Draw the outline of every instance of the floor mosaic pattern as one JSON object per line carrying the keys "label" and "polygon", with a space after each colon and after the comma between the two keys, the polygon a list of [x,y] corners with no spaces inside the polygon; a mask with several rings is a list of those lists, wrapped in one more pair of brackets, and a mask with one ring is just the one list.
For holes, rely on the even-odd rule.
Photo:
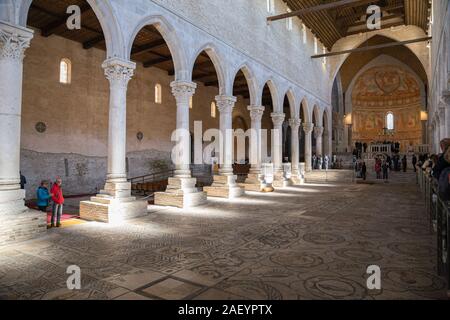
{"label": "floor mosaic pattern", "polygon": [[[64,229],[52,229],[44,238],[0,249],[0,299],[222,299],[446,299],[446,282],[436,275],[436,261],[435,238],[430,232],[423,202],[415,184],[414,175],[401,176],[402,183],[349,185],[310,185],[286,188],[271,194],[249,193],[246,197],[235,200],[212,200],[207,206],[187,210],[159,208],[146,217],[134,220],[123,226],[112,226],[96,223],[87,223]],[[366,288],[366,270],[369,265],[379,265],[382,271],[382,290],[371,291]],[[82,290],[68,291],[66,268],[71,265],[80,266],[82,274]]]}

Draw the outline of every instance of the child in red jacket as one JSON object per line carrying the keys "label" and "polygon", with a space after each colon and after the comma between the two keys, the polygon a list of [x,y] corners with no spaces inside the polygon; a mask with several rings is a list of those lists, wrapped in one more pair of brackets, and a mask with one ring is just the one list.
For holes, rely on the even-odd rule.
{"label": "child in red jacket", "polygon": [[51,190],[52,197],[53,203],[52,217],[51,222],[51,227],[55,227],[55,219],[56,221],[56,226],[59,228],[61,225],[61,219],[63,208],[64,202],[63,191],[61,186],[62,184],[62,179],[58,177]]}

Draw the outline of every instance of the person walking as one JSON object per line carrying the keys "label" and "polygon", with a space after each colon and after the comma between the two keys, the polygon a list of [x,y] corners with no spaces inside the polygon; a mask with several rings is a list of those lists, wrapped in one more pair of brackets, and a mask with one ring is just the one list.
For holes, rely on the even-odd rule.
{"label": "person walking", "polygon": [[375,169],[376,175],[376,177],[378,180],[381,179],[381,169],[382,171],[381,165],[381,161],[378,159],[376,159]]}
{"label": "person walking", "polygon": [[61,218],[63,210],[64,200],[62,186],[62,180],[59,176],[51,189],[53,204],[53,206],[51,224],[51,228],[55,226],[59,228],[61,225]]}
{"label": "person walking", "polygon": [[26,189],[25,188],[26,183],[27,185],[27,180],[25,176],[23,175],[21,171],[20,172],[20,185],[22,190]]}
{"label": "person walking", "polygon": [[49,205],[49,201],[52,197],[48,189],[49,184],[48,181],[42,181],[40,186],[37,191],[37,205],[40,211],[45,212],[47,212],[47,209]]}

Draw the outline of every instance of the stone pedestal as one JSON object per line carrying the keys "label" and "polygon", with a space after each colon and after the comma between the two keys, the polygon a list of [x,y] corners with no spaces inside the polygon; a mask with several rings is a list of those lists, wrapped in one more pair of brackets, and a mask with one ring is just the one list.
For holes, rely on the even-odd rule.
{"label": "stone pedestal", "polygon": [[165,192],[155,193],[155,205],[164,206],[169,206],[181,208],[186,208],[198,206],[207,203],[207,196],[205,192],[201,192],[195,187],[196,183],[196,178],[183,178],[175,177],[173,178],[169,178],[169,183],[167,188]]}
{"label": "stone pedestal", "polygon": [[274,173],[273,178],[272,186],[275,188],[283,188],[294,185],[293,184],[293,181],[289,178],[286,175],[283,171],[278,171]]}
{"label": "stone pedestal", "polygon": [[238,184],[247,191],[262,192],[268,187],[264,180],[264,176],[261,174],[254,173],[250,173],[247,178],[245,182],[246,183]]}
{"label": "stone pedestal", "polygon": [[47,214],[43,212],[29,209],[24,205],[25,191],[23,190],[2,190],[0,193],[0,214],[2,221],[0,224],[0,246],[12,244],[18,242],[30,240],[37,237],[45,235],[47,228]]}
{"label": "stone pedestal", "polygon": [[214,181],[211,187],[205,187],[204,190],[207,194],[208,197],[215,197],[231,199],[243,196],[245,194],[245,190],[239,186],[236,182],[237,177],[233,175],[226,176],[224,175],[214,175]]}

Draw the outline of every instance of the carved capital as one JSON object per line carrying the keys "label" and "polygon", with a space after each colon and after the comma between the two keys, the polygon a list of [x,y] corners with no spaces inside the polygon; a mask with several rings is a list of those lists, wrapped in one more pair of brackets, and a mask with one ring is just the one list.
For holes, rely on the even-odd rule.
{"label": "carved capital", "polygon": [[301,120],[299,119],[290,119],[289,121],[289,125],[293,131],[297,131],[297,133],[301,125]]}
{"label": "carved capital", "polygon": [[312,123],[304,123],[303,125],[303,129],[306,135],[307,134],[312,134],[312,133],[314,129],[314,124]]}
{"label": "carved capital", "polygon": [[1,22],[0,23],[0,59],[8,59],[18,61],[22,61],[24,57],[25,50],[29,48],[31,40],[33,37],[33,31],[25,28],[15,26]]}
{"label": "carved capital", "polygon": [[255,122],[261,122],[265,109],[265,107],[263,106],[248,106],[248,111],[250,111],[250,116],[252,121]]}
{"label": "carved capital", "polygon": [[197,84],[193,82],[183,81],[175,81],[171,83],[172,93],[174,96],[177,102],[178,103],[182,102],[187,104],[189,103],[189,99],[194,95],[197,87]]}
{"label": "carved capital", "polygon": [[316,126],[314,129],[314,134],[316,139],[317,139],[323,136],[324,131],[324,127],[320,126]]}
{"label": "carved capital", "polygon": [[285,119],[285,114],[283,113],[272,113],[271,115],[273,123],[275,128],[279,128],[282,127],[283,124]]}
{"label": "carved capital", "polygon": [[217,108],[219,110],[220,114],[231,114],[234,108],[237,98],[233,96],[229,96],[219,95],[221,96],[216,96]]}
{"label": "carved capital", "polygon": [[135,67],[136,69],[136,64],[132,62],[116,58],[114,58],[105,61],[102,66],[104,68],[106,77],[109,81],[111,85],[117,85],[121,87],[126,88],[134,73]]}

